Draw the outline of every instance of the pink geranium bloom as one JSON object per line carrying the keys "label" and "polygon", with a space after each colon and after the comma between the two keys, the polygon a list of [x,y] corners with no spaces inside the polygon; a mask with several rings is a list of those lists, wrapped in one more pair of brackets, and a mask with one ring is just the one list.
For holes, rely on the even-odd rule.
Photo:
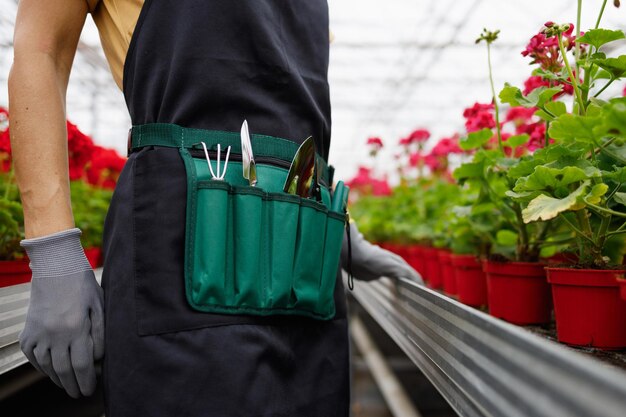
{"label": "pink geranium bloom", "polygon": [[369,145],[373,146],[378,149],[382,148],[383,147],[383,143],[381,138],[377,137],[369,137],[367,140],[366,144]]}

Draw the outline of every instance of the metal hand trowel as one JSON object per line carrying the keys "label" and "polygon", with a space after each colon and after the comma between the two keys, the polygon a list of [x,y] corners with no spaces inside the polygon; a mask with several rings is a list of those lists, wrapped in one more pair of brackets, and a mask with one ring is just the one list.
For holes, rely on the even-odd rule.
{"label": "metal hand trowel", "polygon": [[316,150],[314,141],[312,137],[308,137],[299,147],[294,157],[283,188],[284,192],[301,196],[306,198],[309,197],[314,178]]}
{"label": "metal hand trowel", "polygon": [[254,159],[250,137],[248,127],[247,120],[244,120],[241,129],[241,137],[242,159],[243,177],[248,180],[250,186],[256,186],[257,181],[256,166]]}

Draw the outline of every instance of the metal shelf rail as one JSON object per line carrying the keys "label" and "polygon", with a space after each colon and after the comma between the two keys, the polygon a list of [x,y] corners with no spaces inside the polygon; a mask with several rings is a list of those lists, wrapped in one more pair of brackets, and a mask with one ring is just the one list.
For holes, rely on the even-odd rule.
{"label": "metal shelf rail", "polygon": [[460,416],[484,416],[528,417],[535,416],[558,417],[622,417],[626,415],[626,372],[587,357],[562,346],[539,337],[519,327],[508,324],[408,280],[392,281],[384,278],[375,283],[357,282],[352,293],[358,301],[386,331],[442,394]]}
{"label": "metal shelf rail", "polygon": [[0,375],[13,369],[27,362],[26,358],[22,353],[19,347],[18,340],[18,336],[24,326],[30,294],[30,283],[27,283],[0,288]]}

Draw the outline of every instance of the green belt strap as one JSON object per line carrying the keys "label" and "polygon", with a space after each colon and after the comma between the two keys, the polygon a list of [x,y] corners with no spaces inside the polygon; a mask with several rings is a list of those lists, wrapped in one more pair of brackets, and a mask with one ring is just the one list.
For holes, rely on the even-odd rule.
{"label": "green belt strap", "polygon": [[[129,153],[145,146],[158,146],[180,148],[196,148],[201,149],[200,142],[204,142],[208,149],[217,150],[217,144],[221,144],[222,150],[231,145],[231,152],[241,154],[241,141],[240,134],[236,132],[206,130],[193,128],[188,128],[173,124],[157,123],[133,126],[129,132],[128,149]],[[291,162],[300,144],[284,139],[265,135],[251,134],[251,142],[254,156],[272,157]],[[332,169],[321,156],[317,154],[317,162],[322,172],[322,176],[327,183],[326,185],[330,185]]]}

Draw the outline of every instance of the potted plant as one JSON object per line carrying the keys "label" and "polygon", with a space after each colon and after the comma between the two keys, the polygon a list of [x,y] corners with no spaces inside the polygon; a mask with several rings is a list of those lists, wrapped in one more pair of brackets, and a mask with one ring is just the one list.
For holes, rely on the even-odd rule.
{"label": "potted plant", "polygon": [[[626,231],[626,195],[624,186],[626,176],[626,98],[602,99],[601,95],[608,86],[626,74],[626,56],[609,58],[601,48],[608,43],[624,38],[624,32],[598,29],[603,7],[595,27],[577,39],[576,56],[577,68],[571,65],[565,51],[565,42],[571,34],[571,24],[558,25],[548,21],[543,32],[546,40],[556,43],[561,54],[564,66],[561,71],[546,72],[546,76],[558,81],[571,83],[575,100],[569,110],[564,103],[554,102],[542,116],[550,123],[548,134],[557,142],[541,154],[535,154],[528,164],[528,174],[517,179],[513,192],[517,200],[526,204],[521,214],[526,223],[559,219],[575,234],[578,260],[574,266],[548,267],[548,280],[552,286],[554,300],[558,339],[567,344],[614,349],[626,347],[626,304],[620,299],[617,278],[623,278],[624,267],[615,263],[619,260],[610,258],[610,247],[623,243],[623,235]],[[510,89],[504,94],[518,93]]]}
{"label": "potted plant", "polygon": [[455,278],[458,297],[462,303],[476,307],[488,306],[488,297],[486,277],[482,269],[480,259],[488,256],[493,246],[497,244],[494,238],[496,232],[501,226],[499,213],[496,206],[484,197],[482,185],[474,181],[465,181],[458,191],[459,199],[456,206],[452,207],[452,216],[450,220],[450,238],[451,262]]}
{"label": "potted plant", "polygon": [[0,287],[14,285],[30,281],[31,277],[31,273],[28,259],[19,244],[24,237],[23,220],[23,213],[17,189],[13,181],[12,171],[0,173]]}
{"label": "potted plant", "polygon": [[[547,323],[550,319],[550,289],[546,281],[543,264],[539,263],[541,247],[551,229],[551,223],[529,226],[522,220],[522,205],[507,193],[513,187],[515,180],[511,173],[519,163],[521,156],[531,153],[531,134],[521,129],[529,124],[517,124],[516,116],[508,118],[504,124],[500,119],[500,107],[495,95],[491,65],[491,44],[497,39],[499,31],[492,32],[484,30],[476,43],[484,41],[487,45],[489,70],[492,95],[492,104],[476,104],[465,112],[468,135],[461,140],[461,148],[475,152],[472,161],[464,164],[455,171],[455,177],[461,183],[470,182],[481,191],[472,204],[479,206],[489,203],[495,210],[493,219],[497,219],[501,226],[492,230],[490,252],[483,260],[483,268],[486,272],[490,314],[517,324]],[[506,122],[516,124],[514,133],[503,132]]]}

